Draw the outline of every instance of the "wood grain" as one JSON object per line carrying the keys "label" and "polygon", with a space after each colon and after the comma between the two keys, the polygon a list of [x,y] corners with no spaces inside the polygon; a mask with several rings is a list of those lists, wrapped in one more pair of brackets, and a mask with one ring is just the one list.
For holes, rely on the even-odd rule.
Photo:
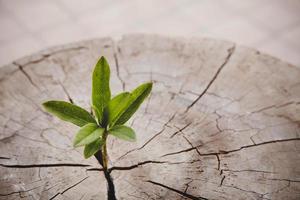
{"label": "wood grain", "polygon": [[110,171],[114,181],[117,199],[286,199],[300,199],[300,193],[300,69],[260,52],[228,42],[209,39],[183,38],[170,38],[152,35],[128,35],[117,41],[107,38],[98,39],[52,48],[14,62],[0,69],[0,199],[106,199],[106,180],[96,159],[83,160],[82,149],[72,149],[72,140],[78,128],[54,118],[41,109],[41,103],[46,100],[55,99],[70,101],[90,110],[91,80],[92,69],[100,56],[105,56],[111,65],[111,88],[113,94],[126,90],[131,90],[142,82],[154,81],[153,92],[147,101],[128,123],[136,130],[138,141],[134,143],[125,142],[110,137],[108,147]]}

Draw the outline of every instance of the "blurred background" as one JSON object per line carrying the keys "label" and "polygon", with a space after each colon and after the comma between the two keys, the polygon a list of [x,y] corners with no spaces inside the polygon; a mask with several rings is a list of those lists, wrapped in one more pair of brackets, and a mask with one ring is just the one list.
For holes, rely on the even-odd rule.
{"label": "blurred background", "polygon": [[300,67],[300,0],[84,0],[0,0],[0,25],[1,29],[0,40],[0,66],[11,62],[15,59],[22,57],[51,46],[99,37],[111,37],[118,40],[122,35],[130,33],[151,33],[169,36],[198,37],[207,37],[232,41],[238,44],[252,47]]}

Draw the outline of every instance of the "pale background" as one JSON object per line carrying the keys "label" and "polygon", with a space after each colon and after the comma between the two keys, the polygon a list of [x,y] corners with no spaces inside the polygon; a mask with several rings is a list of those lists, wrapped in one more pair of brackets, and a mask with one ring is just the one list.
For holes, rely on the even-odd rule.
{"label": "pale background", "polygon": [[1,29],[0,40],[0,66],[12,62],[13,60],[51,46],[87,39],[108,36],[118,39],[124,34],[131,33],[152,33],[170,36],[199,37],[208,37],[229,40],[242,45],[253,47],[263,52],[270,54],[295,65],[300,67],[300,0],[81,0],[0,0],[0,25]]}

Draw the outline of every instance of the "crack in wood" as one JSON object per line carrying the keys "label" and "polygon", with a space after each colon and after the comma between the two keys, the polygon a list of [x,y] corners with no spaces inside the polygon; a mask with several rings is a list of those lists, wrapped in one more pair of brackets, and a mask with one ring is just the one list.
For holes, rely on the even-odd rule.
{"label": "crack in wood", "polygon": [[108,198],[108,200],[117,200],[116,196],[115,195],[115,188],[113,180],[109,172],[107,171],[103,171],[107,182],[108,188],[107,194]]}
{"label": "crack in wood", "polygon": [[167,163],[164,161],[153,161],[149,160],[147,161],[139,162],[139,163],[129,166],[122,167],[118,166],[111,167],[108,171],[110,173],[114,170],[130,170],[135,168],[139,168],[137,167],[142,166],[148,164],[158,164]]}
{"label": "crack in wood", "polygon": [[[220,161],[221,163],[219,155],[217,153],[216,156],[218,163],[217,170],[220,170]],[[201,154],[201,153],[200,152],[200,154]]]}
{"label": "crack in wood", "polygon": [[[103,173],[105,177],[107,184],[107,196],[108,200],[116,200],[115,191],[115,186],[113,180],[113,179],[110,174],[110,172],[106,169],[107,170],[102,169],[98,170],[95,170],[95,168],[91,170],[88,171],[103,171]],[[94,154],[95,157],[100,165],[103,167],[102,151],[100,150]]]}
{"label": "crack in wood", "polygon": [[184,193],[188,193],[187,192],[190,186],[189,184],[193,182],[193,180],[192,180],[185,184],[186,186],[186,187],[184,191]]}
{"label": "crack in wood", "polygon": [[104,171],[104,169],[102,168],[90,168],[86,169],[86,171]]}
{"label": "crack in wood", "polygon": [[17,62],[13,62],[13,64],[15,64],[17,66],[21,66],[25,68],[26,66],[32,64],[36,64],[43,61],[44,60],[50,56],[49,54],[44,54],[46,55],[42,54],[41,56],[42,57],[35,60],[32,60],[24,64],[22,64],[22,65]]}
{"label": "crack in wood", "polygon": [[[252,135],[250,138],[250,139],[255,146],[256,144],[253,138],[255,135]],[[256,134],[257,134],[257,133],[256,132]]]}
{"label": "crack in wood", "polygon": [[244,192],[251,193],[257,195],[259,195],[257,196],[261,199],[266,199],[268,198],[264,198],[264,194],[259,193],[254,191],[242,189],[236,186],[230,185],[222,185],[222,187],[227,187],[236,189]]}
{"label": "crack in wood", "polygon": [[189,123],[185,125],[185,126],[181,128],[170,136],[170,138],[172,138],[178,134],[178,133],[182,133],[183,131],[184,130],[189,127],[192,123],[193,122],[189,122]]}
{"label": "crack in wood", "polygon": [[291,101],[278,105],[274,104],[274,105],[267,106],[254,111],[249,114],[261,113],[260,112],[274,108],[278,109],[279,108],[280,108],[294,104],[296,104],[300,103],[300,102]]}
{"label": "crack in wood", "polygon": [[[198,149],[194,147],[194,146],[187,137],[183,135],[184,139],[188,142],[191,147],[191,148],[188,149],[188,151],[193,150],[192,148],[194,148],[195,151],[196,149],[196,151],[199,156],[203,156],[202,155]],[[223,172],[224,171],[220,170],[220,164],[221,162],[218,154],[215,154],[215,155],[217,159],[218,164],[217,166],[217,170],[221,171],[220,172],[220,174],[221,176]]]}
{"label": "crack in wood", "polygon": [[33,86],[40,91],[40,89],[36,83],[35,85],[35,83],[32,79],[30,75],[24,70],[23,66],[18,64],[15,62],[12,63],[15,64],[19,69],[22,73],[27,79],[31,84]]}
{"label": "crack in wood", "polygon": [[17,164],[19,165],[14,165],[0,164],[1,167],[10,168],[41,168],[58,167],[89,167],[92,165],[81,164],[65,163],[59,163],[57,164],[37,164],[23,165]]}
{"label": "crack in wood", "polygon": [[218,113],[216,109],[214,112],[214,115],[215,113],[218,117],[215,119],[216,125],[217,130],[218,128],[219,133],[223,132],[224,130],[221,129],[219,125],[219,120],[223,117],[219,114]]}
{"label": "crack in wood", "polygon": [[221,187],[226,177],[225,175],[224,175],[221,180],[220,184],[220,188]]}
{"label": "crack in wood", "polygon": [[[279,189],[274,192],[270,192],[263,194],[263,198],[266,199],[268,198],[265,198],[265,196],[269,194],[279,193],[281,191],[285,190],[285,189],[290,187],[290,183],[292,182],[288,182],[287,185],[286,185]],[[271,200],[271,199],[267,199],[269,200]]]}
{"label": "crack in wood", "polygon": [[152,183],[151,184],[159,186],[172,191],[177,193],[183,196],[193,200],[208,200],[207,198],[194,196],[185,192],[183,192],[174,188],[172,188],[168,186],[154,181],[148,180],[144,182]]}
{"label": "crack in wood", "polygon": [[300,183],[300,180],[296,180],[286,179],[272,178],[267,178],[267,180],[278,181],[284,181],[296,183]]}
{"label": "crack in wood", "polygon": [[142,149],[147,145],[155,138],[159,135],[164,132],[165,128],[165,125],[162,130],[157,133],[153,136],[140,147],[138,148],[133,149],[127,152],[118,158],[117,161],[124,158],[126,156],[131,153],[135,151],[141,150]]}
{"label": "crack in wood", "polygon": [[165,129],[168,125],[175,117],[177,113],[176,111],[163,126],[163,128],[157,133],[144,143],[141,147],[133,149],[132,149],[128,151],[118,158],[115,160],[118,161],[122,159],[129,154],[135,151],[141,150],[142,149],[146,146],[157,137],[165,131]]}
{"label": "crack in wood", "polygon": [[226,58],[225,59],[225,60],[218,69],[217,72],[216,72],[211,80],[201,94],[186,108],[185,113],[189,111],[189,109],[195,105],[208,90],[217,78],[220,73],[222,70],[226,65],[229,61],[233,54],[235,50],[236,46],[234,44],[234,46],[228,49],[228,54]]}
{"label": "crack in wood", "polygon": [[[172,165],[183,164],[190,164],[201,161],[199,160],[194,160],[187,162],[178,162],[160,161],[156,161],[148,160],[146,161],[140,162],[136,164],[128,166],[114,166],[108,169],[108,172],[111,173],[113,171],[125,171],[134,169],[144,165],[151,164],[168,164]],[[102,168],[88,168],[87,171],[104,171],[104,169]]]}
{"label": "crack in wood", "polygon": [[126,85],[125,81],[123,80],[120,74],[120,69],[118,57],[117,53],[115,49],[118,48],[119,50],[119,47],[114,44],[113,52],[113,56],[115,61],[117,76],[120,81],[121,82],[123,91],[125,91]]}
{"label": "crack in wood", "polygon": [[[219,152],[209,153],[201,153],[198,155],[205,156],[209,156],[216,155],[227,154],[239,151],[243,149],[251,148],[254,147],[268,144],[284,142],[292,141],[296,141],[300,140],[300,138],[292,138],[288,139],[276,140],[264,142],[250,145],[243,146],[237,149],[229,150],[227,151],[219,150]],[[179,151],[165,154],[160,157],[163,157],[187,152],[198,149],[196,148],[198,147],[193,147]]]}
{"label": "crack in wood", "polygon": [[59,53],[61,53],[69,51],[75,51],[83,49],[88,49],[87,47],[83,46],[78,46],[78,47],[62,48],[64,49],[57,50],[50,53],[41,53],[41,58],[39,58],[35,60],[31,60],[28,62],[24,64],[20,64],[18,62],[14,62],[12,63],[18,66],[20,66],[21,65],[23,68],[28,65],[32,64],[36,64],[40,62],[41,62],[47,58]]}
{"label": "crack in wood", "polygon": [[67,97],[69,101],[69,102],[73,104],[74,102],[69,93],[65,87],[61,82],[58,82],[58,83],[62,88]]}
{"label": "crack in wood", "polygon": [[58,195],[62,195],[63,194],[69,190],[75,187],[81,183],[88,178],[90,177],[88,176],[83,179],[72,185],[61,192],[59,192],[49,199],[50,200],[51,200],[55,199]]}
{"label": "crack in wood", "polygon": [[276,172],[267,171],[261,170],[250,169],[238,170],[224,169],[221,170],[224,172],[225,172],[225,171],[237,173],[242,172],[240,173],[245,172],[250,172],[261,173],[265,173],[276,174]]}
{"label": "crack in wood", "polygon": [[17,191],[5,194],[0,194],[0,196],[9,196],[15,194],[19,194],[21,197],[21,193],[24,193],[29,192],[38,188],[42,187],[43,186],[39,186],[26,190]]}
{"label": "crack in wood", "polygon": [[[159,157],[164,157],[178,154],[187,152],[198,149],[196,147],[193,147],[179,151],[165,154]],[[214,155],[213,153],[212,155]]]}

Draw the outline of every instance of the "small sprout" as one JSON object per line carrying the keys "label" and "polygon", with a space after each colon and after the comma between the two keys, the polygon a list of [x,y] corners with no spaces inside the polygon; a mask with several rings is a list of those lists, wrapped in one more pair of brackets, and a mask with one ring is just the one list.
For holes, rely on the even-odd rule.
{"label": "small sprout", "polygon": [[73,146],[76,147],[84,146],[84,157],[89,158],[101,150],[103,167],[106,172],[107,170],[107,152],[106,145],[107,137],[111,135],[126,141],[136,141],[136,135],[133,129],[125,125],[124,125],[131,117],[150,93],[152,89],[152,82],[142,84],[131,92],[123,92],[111,98],[111,93],[109,84],[110,76],[110,70],[109,65],[104,57],[101,57],[94,69],[92,79],[92,114],[80,107],[68,102],[60,101],[48,101],[42,104],[46,111],[65,121],[70,122],[80,127],[80,129],[76,135],[73,142]]}

